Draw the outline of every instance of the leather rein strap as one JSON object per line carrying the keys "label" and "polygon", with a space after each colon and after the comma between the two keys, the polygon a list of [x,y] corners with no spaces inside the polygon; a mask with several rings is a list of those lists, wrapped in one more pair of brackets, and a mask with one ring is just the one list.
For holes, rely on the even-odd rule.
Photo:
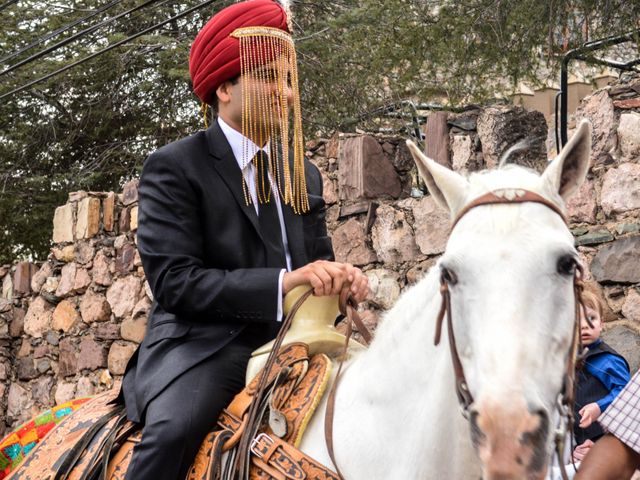
{"label": "leather rein strap", "polygon": [[335,379],[332,385],[328,396],[325,414],[325,421],[324,425],[326,446],[338,477],[342,480],[345,480],[336,462],[333,446],[333,429],[336,393],[343,365],[348,355],[348,348],[350,339],[353,332],[353,324],[362,336],[367,345],[371,343],[372,336],[357,312],[357,304],[347,292],[340,296],[339,307],[341,313],[347,317],[345,338],[345,342],[340,359],[339,365]]}

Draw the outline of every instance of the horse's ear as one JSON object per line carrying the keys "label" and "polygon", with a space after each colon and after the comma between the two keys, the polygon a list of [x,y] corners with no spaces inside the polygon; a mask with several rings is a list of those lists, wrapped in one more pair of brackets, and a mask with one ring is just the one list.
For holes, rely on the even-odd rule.
{"label": "horse's ear", "polygon": [[591,144],[591,125],[587,120],[583,120],[578,127],[577,131],[570,140],[563,148],[558,156],[551,162],[542,175],[542,179],[565,200],[582,185],[588,171],[590,158]]}
{"label": "horse's ear", "polygon": [[457,173],[441,165],[424,155],[421,151],[411,140],[407,140],[407,145],[415,161],[421,176],[425,182],[430,193],[436,202],[444,208],[449,210],[452,217],[463,207],[466,200],[466,193],[469,185],[466,179]]}

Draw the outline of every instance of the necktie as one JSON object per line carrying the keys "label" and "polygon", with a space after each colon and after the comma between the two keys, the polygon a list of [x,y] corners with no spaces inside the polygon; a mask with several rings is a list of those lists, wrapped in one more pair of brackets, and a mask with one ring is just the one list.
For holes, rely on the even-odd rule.
{"label": "necktie", "polygon": [[[280,222],[277,209],[275,196],[278,195],[277,189],[271,191],[269,180],[268,170],[269,159],[267,154],[263,151],[259,150],[254,157],[252,161],[254,165],[256,176],[258,198],[261,199],[258,203],[258,213],[260,230],[266,249],[267,267],[282,268],[286,268],[286,262],[282,237]],[[262,203],[267,197],[270,201]],[[269,198],[269,190],[272,193]]]}

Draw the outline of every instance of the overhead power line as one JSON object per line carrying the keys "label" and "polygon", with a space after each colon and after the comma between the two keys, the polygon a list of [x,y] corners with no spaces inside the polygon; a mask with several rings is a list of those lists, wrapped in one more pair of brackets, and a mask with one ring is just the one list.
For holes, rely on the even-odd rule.
{"label": "overhead power line", "polygon": [[44,81],[72,68],[88,61],[113,49],[161,27],[175,20],[179,19],[192,13],[197,10],[215,2],[219,2],[223,0],[206,0],[197,5],[186,10],[170,18],[145,29],[135,34],[115,43],[84,58],[57,70],[51,73],[26,84],[0,96],[0,100],[13,95]]}
{"label": "overhead power line", "polygon": [[21,61],[11,66],[0,72],[0,76],[4,75],[24,65],[34,61],[56,50],[89,33],[91,33],[105,25],[110,23],[122,17],[141,9],[158,1],[159,0],[147,0],[147,1],[139,5],[117,15],[79,32]]}
{"label": "overhead power line", "polygon": [[3,10],[8,7],[16,3],[17,3],[18,0],[10,0],[0,6],[0,11]]}
{"label": "overhead power line", "polygon": [[20,49],[0,59],[0,63],[10,60],[30,49],[47,41],[72,28],[77,25],[85,22],[105,11],[115,5],[122,2],[124,0],[115,0],[105,5],[94,11],[94,12],[56,30],[44,36],[37,39],[31,43]]}

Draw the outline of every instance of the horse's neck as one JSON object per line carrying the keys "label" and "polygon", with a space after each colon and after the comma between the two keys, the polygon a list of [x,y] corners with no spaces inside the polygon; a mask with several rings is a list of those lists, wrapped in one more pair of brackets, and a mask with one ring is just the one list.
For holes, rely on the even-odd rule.
{"label": "horse's neck", "polygon": [[440,304],[437,272],[432,271],[423,281],[403,294],[392,310],[388,312],[378,328],[374,340],[368,350],[352,361],[340,382],[336,401],[335,440],[337,461],[347,479],[428,478],[464,478],[455,475],[458,467],[439,464],[442,458],[448,459],[462,439],[464,452],[458,452],[457,464],[464,466],[469,434],[461,431],[467,427],[461,421],[453,386],[453,379],[445,333],[440,347],[433,346],[435,320]]}

